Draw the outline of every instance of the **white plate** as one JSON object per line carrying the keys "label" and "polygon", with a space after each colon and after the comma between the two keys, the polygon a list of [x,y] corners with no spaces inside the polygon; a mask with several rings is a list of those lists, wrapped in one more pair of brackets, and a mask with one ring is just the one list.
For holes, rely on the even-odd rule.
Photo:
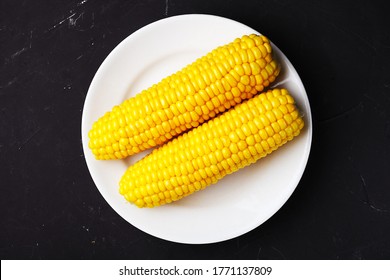
{"label": "white plate", "polygon": [[[133,156],[129,159],[114,161],[96,161],[88,147],[88,132],[95,120],[113,107],[170,74],[175,72],[216,47],[229,42],[245,34],[260,33],[247,26],[229,19],[207,15],[183,15],[167,18],[150,24],[133,33],[119,44],[108,56],[98,70],[89,88],[84,107],[82,119],[82,136],[85,158],[92,177],[101,194],[116,212],[135,227],[154,236],[175,242],[196,244],[218,242],[239,236],[259,226],[274,214],[288,199],[296,187],[306,166],[311,145],[312,125],[309,102],[303,85],[293,66],[279,49],[274,45],[275,53],[282,65],[282,72],[275,84],[286,87],[295,98],[303,114],[306,125],[301,135],[272,154],[252,165],[226,177],[216,184],[172,204],[150,209],[140,209],[126,202],[118,191],[118,182],[128,166],[148,154],[146,152]],[[272,34],[263,34],[269,36],[272,41]]]}

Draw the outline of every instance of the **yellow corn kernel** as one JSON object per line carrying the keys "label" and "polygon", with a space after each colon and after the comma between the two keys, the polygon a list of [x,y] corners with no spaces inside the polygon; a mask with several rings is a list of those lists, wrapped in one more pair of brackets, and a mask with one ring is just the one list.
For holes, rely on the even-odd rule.
{"label": "yellow corn kernel", "polygon": [[[143,90],[133,97],[126,100],[121,104],[115,106],[94,123],[89,133],[89,146],[96,159],[109,159],[122,158],[166,142],[173,137],[201,124],[207,120],[241,102],[252,97],[256,92],[262,90],[274,80],[279,73],[279,66],[273,59],[271,54],[272,50],[267,38],[261,35],[253,34],[239,38],[228,44],[219,47],[175,73],[148,88]],[[119,142],[125,149],[119,149]],[[285,99],[286,103],[291,103],[289,99]],[[274,101],[275,104],[283,101]],[[287,110],[292,109],[287,106]],[[114,145],[118,146],[117,150]]]}
{"label": "yellow corn kernel", "polygon": [[[297,109],[293,104],[293,99],[288,93],[284,93],[294,109],[289,108],[289,112],[284,113],[280,110],[282,117],[278,119],[275,115],[275,107],[265,106],[263,102],[283,106],[279,101],[280,91],[274,89],[250,99],[215,118],[184,134],[156,149],[152,153],[129,167],[119,182],[119,192],[130,202],[139,207],[153,207],[167,204],[185,197],[210,185],[227,175],[255,162],[278,148],[299,134],[304,125],[303,120],[299,114]],[[259,106],[263,106],[265,111],[260,113]]]}

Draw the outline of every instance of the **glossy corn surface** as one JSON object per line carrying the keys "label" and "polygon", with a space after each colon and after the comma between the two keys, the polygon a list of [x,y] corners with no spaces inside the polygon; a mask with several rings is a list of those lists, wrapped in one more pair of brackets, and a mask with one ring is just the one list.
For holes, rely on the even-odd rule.
{"label": "glossy corn surface", "polygon": [[161,81],[131,98],[116,106],[95,122],[89,133],[89,146],[97,159],[120,159],[164,143],[176,136],[189,129],[197,126],[218,114],[243,101],[250,98],[273,82],[279,73],[279,67],[272,56],[272,49],[267,37],[253,34],[248,36],[246,35],[229,44],[217,48],[176,73],[165,78]]}
{"label": "glossy corn surface", "polygon": [[151,207],[158,206],[175,201],[207,187],[227,175],[255,162],[278,148],[299,134],[305,124],[294,104],[292,96],[284,89],[274,89],[259,95],[236,106],[232,109],[156,149],[152,153],[128,168],[120,182],[120,193],[129,201],[140,207]]}

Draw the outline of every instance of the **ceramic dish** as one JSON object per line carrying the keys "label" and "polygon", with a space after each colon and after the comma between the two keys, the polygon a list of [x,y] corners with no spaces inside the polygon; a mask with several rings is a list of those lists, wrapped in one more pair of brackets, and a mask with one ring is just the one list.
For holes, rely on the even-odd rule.
{"label": "ceramic dish", "polygon": [[[82,136],[85,158],[91,175],[99,191],[112,208],[129,223],[148,234],[170,241],[195,244],[218,242],[239,236],[261,225],[282,207],[299,183],[307,162],[311,146],[312,132],[312,123],[309,102],[303,85],[295,69],[283,53],[274,45],[274,52],[282,67],[281,74],[272,86],[286,87],[294,97],[305,121],[305,128],[299,136],[272,154],[254,164],[224,178],[216,184],[174,203],[151,209],[140,209],[128,203],[118,192],[118,182],[128,166],[145,156],[149,151],[133,156],[126,160],[106,161],[96,161],[88,147],[88,132],[92,126],[93,122],[114,106],[160,80],[164,77],[175,72],[216,47],[225,44],[242,35],[261,32],[235,21],[221,17],[206,15],[184,15],[167,18],[150,24],[133,33],[120,43],[108,56],[101,65],[93,79],[86,97],[82,119]],[[263,34],[268,36],[272,42],[272,34]]]}

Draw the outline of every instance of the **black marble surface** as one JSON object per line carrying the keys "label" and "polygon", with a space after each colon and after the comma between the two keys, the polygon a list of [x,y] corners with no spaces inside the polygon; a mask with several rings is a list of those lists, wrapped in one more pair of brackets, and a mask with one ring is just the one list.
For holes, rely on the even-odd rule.
{"label": "black marble surface", "polygon": [[[388,17],[389,5],[384,1],[308,1],[202,0],[198,1],[160,0],[105,1],[99,0],[59,1],[26,1],[0,0],[0,259],[264,259],[390,259],[390,21]],[[209,245],[186,245],[164,241],[139,231],[116,214],[98,192],[87,169],[81,144],[81,118],[83,105],[90,82],[101,63],[114,47],[130,34],[149,23],[170,16],[190,13],[203,13],[224,16],[241,22],[269,36],[291,61],[302,78],[310,99],[314,125],[313,144],[308,164],[301,181],[290,199],[271,219],[251,232],[231,240]]]}

